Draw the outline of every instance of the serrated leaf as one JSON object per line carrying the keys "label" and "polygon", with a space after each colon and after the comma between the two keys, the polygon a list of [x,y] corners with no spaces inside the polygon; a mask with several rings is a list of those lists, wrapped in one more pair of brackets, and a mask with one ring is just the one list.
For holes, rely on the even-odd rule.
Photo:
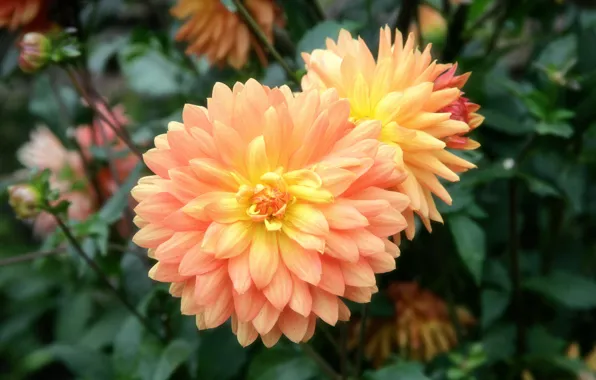
{"label": "serrated leaf", "polygon": [[54,344],[47,349],[50,354],[62,362],[79,378],[93,380],[113,380],[114,376],[113,369],[109,360],[103,353],[80,346],[75,346],[60,344]]}
{"label": "serrated leaf", "polygon": [[247,358],[247,351],[240,346],[236,338],[227,324],[216,329],[202,331],[199,342],[199,357],[203,360],[199,361],[198,376],[201,380],[225,380],[233,378],[238,375]]}
{"label": "serrated leaf", "polygon": [[596,307],[596,282],[590,279],[575,274],[557,271],[548,276],[531,278],[523,283],[525,288],[572,309],[590,309]]}
{"label": "serrated leaf", "polygon": [[481,324],[483,329],[486,329],[502,316],[509,304],[510,298],[510,294],[503,290],[486,289],[482,293],[481,297],[482,311]]}
{"label": "serrated leaf", "polygon": [[86,330],[89,321],[92,315],[92,300],[88,292],[82,291],[68,296],[67,296],[62,305],[57,316],[56,325],[56,340],[60,342],[68,343],[72,344],[77,343]]}
{"label": "serrated leaf", "polygon": [[418,363],[397,363],[380,369],[374,372],[368,371],[365,375],[365,380],[392,380],[397,379],[420,380],[431,380],[424,374],[423,367]]}
{"label": "serrated leaf", "polygon": [[457,252],[475,281],[479,286],[482,276],[482,270],[486,254],[485,239],[485,234],[483,229],[469,217],[462,215],[453,215],[448,218],[448,224],[455,242]]}
{"label": "serrated leaf", "polygon": [[118,374],[130,376],[130,374],[134,373],[139,360],[138,351],[142,340],[143,332],[143,327],[137,319],[133,316],[129,316],[122,325],[114,341],[113,358],[114,366]]}
{"label": "serrated leaf", "polygon": [[569,124],[558,122],[548,122],[542,121],[537,123],[536,124],[535,129],[538,134],[543,135],[551,135],[566,138],[570,138],[573,134],[573,128]]}
{"label": "serrated leaf", "polygon": [[297,348],[292,346],[281,346],[268,350],[263,350],[254,358],[250,365],[248,373],[248,380],[275,380],[279,379],[300,380],[304,380],[311,379],[319,373],[318,365]]}
{"label": "serrated leaf", "polygon": [[120,219],[124,210],[128,205],[129,197],[131,189],[134,187],[138,179],[140,173],[144,166],[144,162],[139,162],[131,172],[126,181],[122,184],[118,190],[104,205],[97,215],[107,224],[111,224]]}
{"label": "serrated leaf", "polygon": [[176,339],[167,346],[161,356],[154,373],[153,380],[167,380],[181,364],[185,362],[192,352],[191,347],[187,342],[181,339]]}

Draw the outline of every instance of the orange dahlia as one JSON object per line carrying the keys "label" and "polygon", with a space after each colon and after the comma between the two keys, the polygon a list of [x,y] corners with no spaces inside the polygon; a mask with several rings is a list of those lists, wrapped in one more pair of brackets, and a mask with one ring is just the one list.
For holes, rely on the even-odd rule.
{"label": "orange dahlia", "polygon": [[[395,305],[395,316],[388,318],[371,318],[366,325],[365,342],[365,355],[372,360],[375,366],[381,366],[392,353],[398,351],[401,356],[417,360],[429,361],[437,355],[448,351],[457,344],[457,336],[450,320],[446,302],[429,291],[420,288],[416,282],[392,283],[387,292],[389,297]],[[461,325],[465,327],[472,326],[476,322],[466,309],[457,306],[456,315]],[[351,342],[351,346],[355,346],[358,342],[360,325],[359,321],[355,321]]]}
{"label": "orange dahlia", "polygon": [[[205,55],[212,64],[222,65],[226,63],[238,69],[246,64],[251,48],[255,51],[262,62],[266,61],[264,52],[244,22],[236,13],[231,11],[219,0],[178,0],[177,4],[171,9],[171,13],[176,19],[186,20],[184,24],[179,30],[175,40],[188,42],[187,54]],[[247,0],[243,3],[269,39],[273,40],[273,29],[276,13],[276,6],[274,0]]]}
{"label": "orange dahlia", "polygon": [[[326,50],[318,49],[309,54],[303,53],[308,73],[303,77],[302,86],[304,90],[336,88],[340,97],[349,100],[351,107],[351,120],[356,124],[376,119],[382,123],[381,133],[377,136],[380,140],[394,147],[397,151],[396,160],[401,166],[402,161],[408,175],[407,179],[394,188],[410,197],[411,205],[405,215],[408,221],[407,236],[411,239],[415,234],[414,212],[419,215],[427,229],[431,230],[430,220],[442,222],[442,218],[437,209],[432,194],[436,195],[448,204],[453,203],[450,195],[439,181],[437,175],[449,181],[459,181],[457,173],[466,171],[476,166],[445,149],[454,138],[470,130],[471,126],[451,115],[454,104],[461,104],[462,92],[459,87],[460,82],[465,82],[466,76],[447,79],[452,65],[438,64],[431,58],[430,45],[422,52],[415,48],[413,34],[403,45],[401,34],[397,32],[396,42],[392,45],[391,30],[386,27],[381,30],[378,56],[376,60],[362,39],[355,40],[347,30],[341,30],[337,44],[328,38]],[[474,125],[479,124],[480,119],[474,119]],[[450,85],[442,85],[443,80]],[[439,78],[439,85],[434,85]]]}
{"label": "orange dahlia", "polygon": [[0,0],[0,29],[5,28],[13,31],[20,27],[23,27],[28,30],[44,30],[48,28],[50,24],[47,18],[47,11],[49,0]]}
{"label": "orange dahlia", "polygon": [[146,164],[156,175],[141,178],[131,194],[138,202],[135,221],[140,230],[132,240],[148,250],[149,256],[158,261],[149,273],[154,280],[171,283],[170,293],[181,298],[182,314],[195,315],[198,329],[215,328],[231,318],[233,330],[242,346],[250,345],[259,335],[266,346],[273,346],[283,334],[295,342],[306,341],[313,335],[317,317],[334,326],[338,320],[349,320],[350,312],[339,296],[358,302],[368,302],[376,289],[375,274],[393,270],[399,250],[387,237],[404,229],[407,223],[401,213],[408,205],[407,196],[383,189],[397,184],[405,178],[394,162],[395,149],[377,141],[382,126],[375,120],[354,126],[349,120],[349,102],[339,99],[335,90],[294,93],[287,87],[269,89],[251,79],[245,84],[238,83],[231,89],[220,83],[216,84],[206,108],[190,105],[184,106],[183,123],[170,122],[167,133],[155,138],[155,147],[144,155]]}

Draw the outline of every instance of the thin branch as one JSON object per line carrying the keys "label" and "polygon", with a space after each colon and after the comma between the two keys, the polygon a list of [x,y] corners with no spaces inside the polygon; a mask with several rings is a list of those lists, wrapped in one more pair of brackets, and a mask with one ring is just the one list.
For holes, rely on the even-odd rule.
{"label": "thin branch", "polygon": [[463,32],[465,27],[469,10],[469,6],[465,4],[460,4],[449,24],[448,29],[445,46],[442,56],[443,61],[451,62],[457,57],[464,46]]}
{"label": "thin branch", "polygon": [[348,355],[347,351],[348,339],[347,323],[339,323],[340,339],[340,362],[341,380],[347,380],[348,376]]}
{"label": "thin branch", "polygon": [[513,300],[515,311],[517,329],[516,338],[516,356],[521,357],[525,351],[525,345],[526,335],[524,319],[524,308],[522,291],[521,286],[521,273],[519,259],[518,241],[517,194],[517,184],[515,179],[509,180],[509,248],[510,274],[513,291]]}
{"label": "thin branch", "polygon": [[362,311],[361,316],[359,336],[357,353],[356,360],[356,364],[355,377],[359,379],[361,372],[362,368],[362,364],[364,356],[364,350],[366,331],[366,326],[368,315],[369,303],[362,304]]}
{"label": "thin branch", "polygon": [[307,343],[302,343],[300,345],[305,353],[313,359],[329,377],[330,379],[335,380],[341,379],[340,377],[330,365]]}
{"label": "thin branch", "polygon": [[319,20],[323,20],[327,19],[325,13],[318,0],[307,0],[307,2],[310,6],[310,7],[316,15],[317,16]]}
{"label": "thin branch", "polygon": [[0,267],[15,264],[31,261],[36,259],[54,255],[64,253],[66,252],[65,249],[53,249],[55,250],[50,250],[34,252],[19,255],[0,260]]}
{"label": "thin branch", "polygon": [[402,0],[395,26],[401,33],[405,35],[408,33],[411,23],[415,20],[419,4],[419,0]]}
{"label": "thin branch", "polygon": [[267,51],[274,57],[286,72],[289,78],[298,85],[300,85],[300,81],[294,72],[269,40],[258,24],[245,7],[240,0],[232,0],[240,15],[247,25],[253,34],[259,41],[265,49]]}
{"label": "thin branch", "polygon": [[[125,131],[124,128],[120,128],[114,124],[112,120],[97,109],[95,105],[95,101],[99,101],[105,106],[108,113],[110,113],[109,108],[103,99],[95,94],[89,94],[81,85],[73,68],[67,68],[67,73],[73,84],[79,93],[87,103],[90,108],[101,118],[128,147],[142,162],[143,158],[142,154]],[[112,113],[110,116],[114,116]]]}
{"label": "thin branch", "polygon": [[85,253],[81,246],[72,233],[69,228],[58,215],[54,215],[59,227],[60,227],[69,242],[75,251],[96,274],[101,281],[119,300],[139,321],[150,332],[160,339],[164,338],[154,329],[146,318],[138,312],[134,305],[131,304],[122,293],[121,293],[111,284],[106,275],[93,259],[89,258]]}

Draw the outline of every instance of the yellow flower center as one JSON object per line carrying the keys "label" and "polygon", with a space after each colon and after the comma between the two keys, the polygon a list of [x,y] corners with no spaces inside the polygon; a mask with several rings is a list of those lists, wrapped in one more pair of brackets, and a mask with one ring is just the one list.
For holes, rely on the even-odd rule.
{"label": "yellow flower center", "polygon": [[282,229],[282,221],[286,211],[287,206],[293,204],[297,199],[290,195],[284,180],[278,173],[270,172],[261,177],[262,182],[253,187],[245,185],[241,186],[237,195],[238,201],[244,201],[250,205],[246,212],[254,222],[264,222],[268,231],[276,231]]}

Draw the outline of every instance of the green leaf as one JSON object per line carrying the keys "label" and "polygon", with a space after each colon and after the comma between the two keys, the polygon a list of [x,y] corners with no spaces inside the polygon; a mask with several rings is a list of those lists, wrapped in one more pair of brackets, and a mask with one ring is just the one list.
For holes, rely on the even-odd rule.
{"label": "green leaf", "polygon": [[[123,74],[132,90],[138,93],[146,96],[161,97],[169,96],[186,92],[193,78],[190,72],[181,69],[179,65],[168,57],[155,49],[147,49],[143,46],[132,46],[125,50],[120,56],[120,63],[123,70]],[[142,50],[140,54],[137,53],[140,48]]]}
{"label": "green leaf", "polygon": [[202,380],[225,380],[233,378],[238,375],[244,364],[247,358],[247,351],[239,345],[237,339],[231,331],[230,326],[227,324],[216,329],[212,330],[201,331],[199,347],[199,355],[200,359],[197,377]]}
{"label": "green leaf", "polygon": [[143,327],[137,319],[133,316],[129,316],[124,323],[115,338],[113,352],[113,358],[114,366],[118,374],[123,375],[129,375],[134,373],[139,360],[138,351],[141,344],[143,333]]}
{"label": "green leaf", "polygon": [[482,114],[485,118],[485,124],[490,128],[498,131],[504,133],[515,136],[531,133],[533,129],[531,125],[522,122],[509,115],[508,115],[503,112],[488,108],[483,108]]}
{"label": "green leaf", "polygon": [[306,380],[311,379],[319,373],[319,369],[316,363],[315,363],[300,350],[293,346],[284,346],[280,345],[268,350],[262,350],[250,363],[247,380],[275,380],[279,379],[296,380]]}
{"label": "green leaf", "polygon": [[492,362],[505,359],[510,357],[514,354],[515,328],[512,324],[502,324],[491,327],[488,331],[484,333],[482,340],[484,349],[487,356],[487,361]]}
{"label": "green leaf", "polygon": [[60,100],[64,106],[64,111],[57,100],[48,75],[38,75],[35,79],[34,86],[31,99],[29,103],[29,110],[31,114],[43,120],[54,133],[61,138],[65,138],[64,129],[71,126],[63,124],[68,121],[69,116],[74,116],[79,103],[79,97],[71,87],[61,86],[56,85],[55,88],[60,97]]}
{"label": "green leaf", "polygon": [[139,162],[131,172],[125,182],[120,187],[116,193],[107,201],[99,212],[99,216],[105,223],[111,224],[119,220],[121,217],[124,210],[128,205],[130,192],[137,182],[139,175],[144,166],[144,162]]}
{"label": "green leaf", "polygon": [[120,35],[114,36],[111,34],[101,35],[94,39],[91,43],[90,53],[88,57],[88,67],[93,72],[103,72],[108,61],[111,58],[121,49],[125,46],[128,40],[127,36]]}
{"label": "green leaf", "polygon": [[327,38],[337,40],[341,29],[343,28],[342,24],[335,21],[326,20],[320,23],[305,33],[301,40],[298,42],[296,52],[297,52],[296,61],[299,67],[303,67],[304,63],[301,55],[303,52],[310,54],[313,50],[318,49],[325,48],[325,42]]}
{"label": "green leaf", "polygon": [[529,190],[533,193],[541,197],[546,197],[550,196],[555,197],[561,197],[561,193],[557,188],[545,181],[541,179],[527,175],[520,175],[525,181],[528,186]]}
{"label": "green leaf", "polygon": [[100,349],[111,343],[116,336],[122,325],[123,321],[127,315],[126,312],[121,309],[115,308],[101,316],[99,320],[84,332],[79,342],[80,345],[93,349]]}
{"label": "green leaf", "polygon": [[181,364],[185,362],[192,352],[190,345],[182,339],[176,339],[169,344],[165,349],[158,363],[152,380],[167,380]]}
{"label": "green leaf", "polygon": [[590,279],[575,274],[557,271],[548,276],[538,277],[532,278],[524,282],[524,287],[529,290],[539,294],[571,309],[590,309],[596,307],[596,282]]}
{"label": "green leaf", "polygon": [[48,347],[48,352],[62,362],[79,378],[93,380],[114,380],[113,369],[109,360],[105,355],[100,352],[80,346],[75,346],[60,344],[55,344]]}
{"label": "green leaf", "polygon": [[74,294],[68,294],[63,301],[63,305],[59,310],[56,322],[56,340],[65,343],[77,343],[86,330],[89,321],[92,315],[92,300],[90,294],[84,290]]}
{"label": "green leaf", "polygon": [[368,371],[365,375],[365,380],[392,380],[397,379],[420,380],[431,380],[424,374],[422,366],[418,363],[397,363],[380,369],[374,372]]}
{"label": "green leaf", "polygon": [[537,123],[536,124],[535,129],[538,134],[543,135],[552,135],[565,138],[570,138],[573,134],[573,128],[568,124],[560,122],[550,122],[542,121]]}
{"label": "green leaf", "polygon": [[543,49],[536,62],[548,67],[549,66],[560,68],[566,64],[571,59],[577,56],[577,41],[572,34],[568,34],[551,42]]}
{"label": "green leaf", "polygon": [[139,301],[150,292],[152,285],[151,279],[147,276],[147,270],[141,258],[132,254],[124,254],[121,263],[121,271],[123,278],[123,284],[129,298],[133,300]]}
{"label": "green leaf", "polygon": [[538,325],[529,329],[527,338],[528,344],[528,352],[535,355],[554,355],[556,356],[563,351],[566,345],[566,341],[553,335],[547,331],[547,329],[543,326]]}
{"label": "green leaf", "polygon": [[507,291],[500,290],[487,289],[482,292],[481,298],[482,310],[481,325],[483,329],[486,329],[502,316],[509,304],[510,299],[510,295]]}
{"label": "green leaf", "polygon": [[453,215],[448,218],[448,224],[454,239],[457,250],[462,260],[468,269],[477,284],[480,284],[482,276],[482,270],[486,254],[485,241],[485,234],[483,229],[469,217],[462,215]]}

